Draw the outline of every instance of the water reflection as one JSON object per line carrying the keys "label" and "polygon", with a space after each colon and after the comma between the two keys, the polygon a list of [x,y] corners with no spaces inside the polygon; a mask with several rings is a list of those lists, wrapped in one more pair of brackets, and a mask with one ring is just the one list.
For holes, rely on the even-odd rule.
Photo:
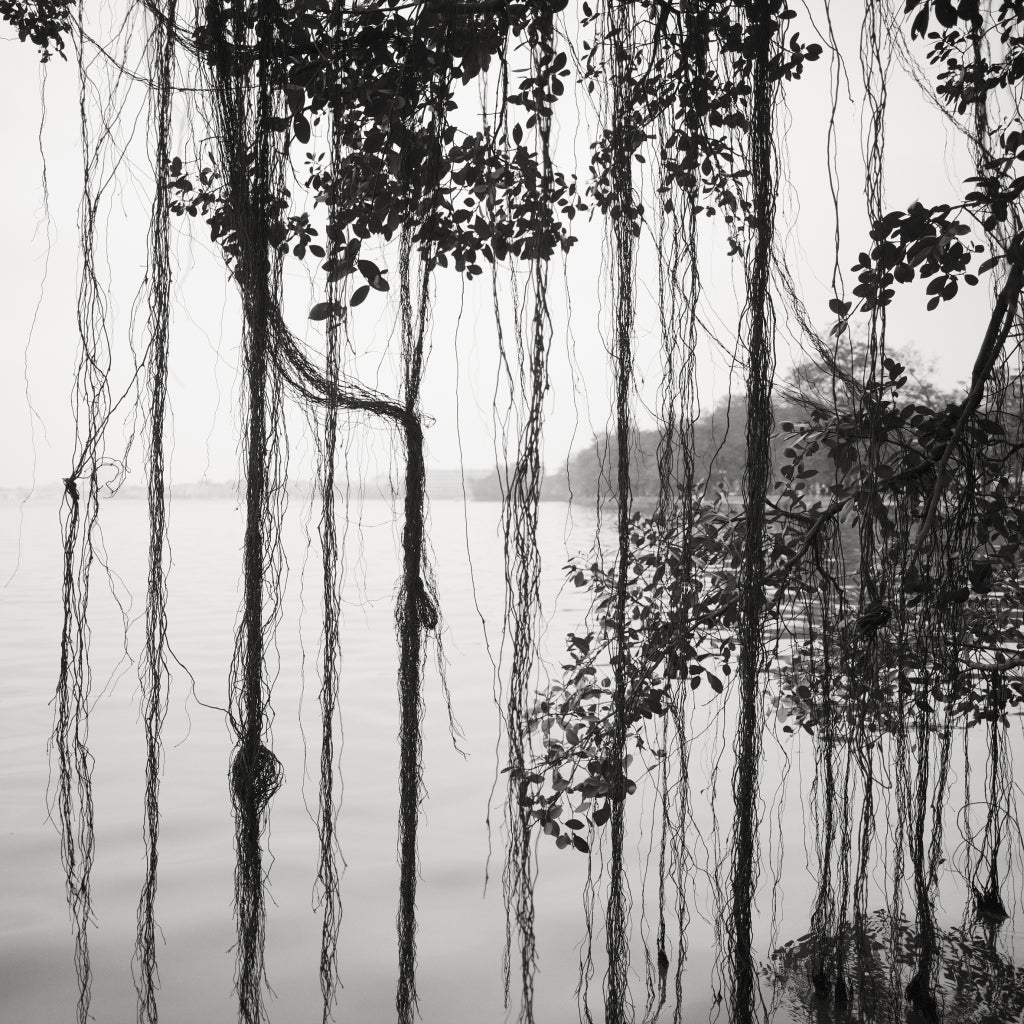
{"label": "water reflection", "polygon": [[[468,766],[452,749],[444,713],[428,717],[426,762],[432,767],[430,817],[426,822],[421,893],[423,1021],[502,1021],[501,956],[504,916],[496,883],[480,898],[489,837],[474,809],[489,806],[494,720],[486,650],[472,639],[478,629],[462,538],[455,534],[439,546],[439,560],[450,578],[454,694],[473,759]],[[351,771],[338,833],[349,869],[340,950],[339,1020],[394,1020],[394,856],[396,712],[391,608],[394,567],[389,524],[379,537],[367,527],[364,558],[380,572],[349,594],[360,610],[343,632],[350,680],[338,697],[349,724],[344,758]],[[230,742],[220,713],[189,702],[183,690],[171,704],[161,814],[159,954],[161,1002],[176,1020],[231,1020],[233,852],[230,800],[241,793],[222,779]],[[733,722],[727,707],[694,700],[688,727],[689,804],[673,813],[687,824],[660,867],[658,803],[641,784],[632,825],[655,845],[635,861],[635,1020],[653,1019],[666,989],[658,1021],[727,1021],[716,972],[715,869],[728,828],[728,798],[712,781],[729,777],[731,757],[715,762]],[[31,845],[30,822],[46,780],[45,763],[31,743],[46,728],[49,712],[39,697],[52,668],[36,654],[52,632],[57,608],[18,595],[11,662],[26,680],[6,696],[0,763],[13,835],[4,864],[10,905],[0,958],[11,967],[0,998],[3,1021],[73,1021],[76,982],[60,866],[49,832]],[[289,779],[274,799],[272,900],[268,900],[267,971],[277,997],[266,999],[273,1021],[319,1020],[322,917],[312,910],[317,866],[316,757],[322,710],[308,679],[284,672],[275,691],[274,756],[289,767]],[[146,755],[134,686],[130,682],[104,696],[89,716],[88,746],[97,756],[95,786],[100,844],[93,884],[97,924],[87,928],[96,981],[89,1012],[97,1022],[134,1020],[136,996],[128,975],[143,868],[139,846],[140,794]],[[181,656],[195,671],[199,698],[213,704],[223,691],[223,667],[230,659],[237,573],[232,570],[238,514],[233,503],[183,502],[177,519],[194,542],[183,546],[176,569],[192,588],[180,622]],[[777,858],[782,938],[799,935],[814,909],[803,836],[811,843],[824,799],[808,798],[815,742],[801,730],[767,745],[762,777],[774,804],[762,834],[766,857]],[[843,981],[851,991],[841,1014],[833,991],[816,999],[810,979],[813,948],[790,949],[779,974],[777,1021],[903,1020],[916,949],[904,940],[898,978],[891,978],[888,923],[871,919],[872,936],[884,946],[862,958],[870,983],[853,992],[861,967],[847,942]],[[543,845],[537,900],[542,971],[538,976],[538,1018],[558,1024],[577,1019],[575,982],[584,927],[579,895],[587,877],[587,856]],[[949,858],[936,891],[947,907],[959,907],[972,883],[984,892],[995,838],[983,844],[990,780],[985,768],[989,729],[982,726],[955,740],[943,851]],[[955,979],[937,978],[944,1021],[1019,1021],[1020,977],[1007,965],[1012,923],[994,935],[997,968],[982,957],[949,952],[951,930],[939,932],[939,972],[951,961]],[[864,903],[882,903],[897,814],[890,786],[894,759],[875,749],[878,830]],[[122,654],[120,610],[101,587],[93,593],[95,675],[107,680]],[[321,616],[293,599],[284,603],[281,659],[285,666],[302,666],[301,627],[313,652]],[[126,550],[146,543],[137,507],[112,503],[110,532]],[[565,630],[577,628],[585,613],[577,593],[567,592],[554,612],[548,645],[560,655]],[[544,550],[552,594],[561,581],[559,557],[567,543],[558,510],[550,509]],[[1005,852],[1015,836],[1008,797],[1000,796],[1001,869],[1021,863]],[[59,551],[39,543],[50,559],[27,580],[48,599],[45,581],[60,571]],[[473,541],[493,534],[494,509],[477,506],[469,509]],[[74,689],[68,686],[65,746],[69,770],[75,770]],[[758,909],[755,962],[770,951],[767,899]],[[596,918],[592,1011],[597,1020],[603,934]],[[1017,916],[1019,885],[1009,871],[999,876],[1005,906]],[[297,522],[287,535],[291,565],[299,566],[306,541]],[[479,541],[488,579],[501,571],[500,556]],[[500,615],[501,590],[480,588],[488,615]],[[999,739],[1014,753],[1022,735],[1015,717]],[[847,814],[854,843],[861,808],[854,785]],[[647,938],[653,996],[647,1013],[643,943]],[[836,821],[842,818],[845,770],[836,769]],[[667,904],[663,961],[658,912],[662,884]],[[685,905],[672,912],[674,879],[684,879]],[[983,943],[985,931],[971,920],[964,926],[968,940]],[[671,778],[660,787],[680,800],[688,793]],[[53,801],[58,799],[58,746],[54,747]],[[831,893],[844,892],[834,857]],[[1019,774],[1010,760],[1006,786],[1016,787]],[[849,900],[830,917],[835,923],[855,905]],[[973,765],[968,795],[963,772],[965,758]],[[141,647],[141,622],[129,646]],[[73,776],[67,796],[80,800]]]}
{"label": "water reflection", "polygon": [[[793,1020],[812,1024],[906,1020],[912,1024],[920,1024],[921,1018],[908,1004],[906,986],[918,967],[921,943],[915,924],[879,910],[867,917],[858,933],[849,927],[837,942],[811,932],[774,950],[764,972],[774,988],[777,1005]],[[935,931],[937,947],[935,989],[940,1019],[947,1024],[1001,1024],[1024,1018],[1024,968],[1015,966],[1007,938],[1001,934],[999,922],[975,914],[971,908],[960,925]],[[837,965],[831,985],[816,966],[824,961]]]}

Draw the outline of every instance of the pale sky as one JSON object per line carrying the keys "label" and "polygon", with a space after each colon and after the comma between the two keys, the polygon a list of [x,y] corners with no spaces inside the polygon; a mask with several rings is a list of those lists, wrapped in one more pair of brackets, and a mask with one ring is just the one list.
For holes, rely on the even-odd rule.
{"label": "pale sky", "polygon": [[[40,150],[40,69],[34,49],[0,37],[0,110],[7,150],[0,164],[0,291],[3,297],[3,343],[0,347],[0,423],[7,443],[0,448],[0,488],[55,482],[69,470],[74,429],[69,405],[77,340],[75,323],[77,211],[81,178],[75,67],[71,61],[52,60],[46,79],[47,118],[42,136],[49,186],[49,220],[44,215]],[[172,377],[173,449],[170,471],[173,482],[220,481],[237,477],[238,305],[203,225],[177,222]],[[486,276],[464,286],[454,273],[440,272],[423,407],[434,421],[427,433],[430,462],[437,467],[489,468],[495,464],[495,342],[491,290]],[[579,229],[580,243],[569,255],[567,276],[552,271],[554,336],[545,457],[550,472],[607,424],[611,375],[602,335],[601,233],[597,223]],[[790,116],[786,131],[790,186],[780,198],[779,232],[814,321],[828,330],[833,223],[825,166],[829,63],[823,58],[787,89]],[[145,156],[144,90],[137,86],[126,93],[121,121],[137,138],[116,173],[101,231],[101,268],[109,283],[116,380],[122,385],[131,376],[131,313],[142,280],[151,175]],[[962,142],[952,142],[938,115],[897,65],[891,84],[887,188],[889,208],[952,200],[971,171]],[[986,326],[988,299],[985,282],[933,313],[924,312],[923,287],[901,288],[889,316],[890,345],[915,347],[934,364],[939,384],[949,387],[967,378]],[[860,70],[856,60],[857,4],[847,4],[836,16],[853,99],[844,92],[837,119],[841,181],[841,266],[846,272],[867,245],[861,146]],[[395,367],[391,307],[375,295],[357,311],[353,336],[359,372],[385,390],[392,390]],[[637,371],[640,378],[637,415],[642,426],[659,377],[655,269],[649,237],[641,252],[638,284]],[[705,314],[716,317],[721,343],[731,348],[742,267],[726,260],[720,236],[708,245]],[[292,260],[286,283],[286,312],[294,331],[316,349],[322,338],[304,311],[322,296],[310,290],[307,270]],[[368,477],[389,471],[388,435],[363,422],[349,430],[353,453]],[[697,382],[705,409],[729,389],[729,364],[722,350],[701,353]],[[575,112],[570,94],[559,123],[561,152],[585,152],[587,111]],[[308,477],[309,429],[297,415],[290,428],[294,478]],[[785,329],[778,340],[780,369],[794,358]],[[118,422],[109,447],[116,452],[128,427]],[[137,351],[142,340],[143,310],[134,334]],[[143,483],[137,457],[129,483]],[[179,109],[176,119],[180,138],[187,120]]]}

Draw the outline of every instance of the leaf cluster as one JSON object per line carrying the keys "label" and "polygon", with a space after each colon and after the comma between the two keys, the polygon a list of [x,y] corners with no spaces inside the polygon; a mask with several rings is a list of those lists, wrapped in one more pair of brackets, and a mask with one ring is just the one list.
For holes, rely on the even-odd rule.
{"label": "leaf cluster", "polygon": [[0,18],[14,27],[21,42],[29,41],[40,49],[41,61],[46,64],[55,53],[63,58],[65,50],[65,36],[71,30],[71,12],[75,5],[74,0],[0,0]]}
{"label": "leaf cluster", "polygon": [[[1003,722],[1024,700],[1024,552],[1024,500],[1017,485],[1022,467],[1021,448],[1007,433],[1014,416],[974,415],[956,439],[951,486],[944,499],[935,542],[920,561],[908,564],[908,523],[919,522],[934,485],[936,461],[952,438],[961,412],[957,404],[934,406],[901,395],[909,380],[905,365],[886,357],[880,377],[845,407],[811,407],[806,421],[780,424],[787,443],[766,508],[765,645],[768,666],[764,694],[786,732],[822,730],[853,744],[873,744],[913,712],[942,706],[965,727],[992,720]],[[626,729],[632,756],[649,769],[666,755],[661,724],[676,715],[687,692],[703,689],[712,701],[724,699],[734,667],[745,512],[725,504],[702,503],[685,516],[678,514],[633,517],[630,529],[626,648],[618,650],[615,612],[616,566],[578,559],[567,566],[569,582],[587,594],[592,625],[568,637],[564,675],[541,696],[530,719],[539,752],[530,772],[522,779],[520,800],[548,835],[563,836],[560,815],[599,828],[610,805],[632,793],[636,779],[618,779],[614,758],[613,676],[617,664],[624,665],[627,682]],[[878,566],[869,582],[853,576],[860,523],[871,522]],[[954,560],[943,552],[965,546],[968,555]]]}

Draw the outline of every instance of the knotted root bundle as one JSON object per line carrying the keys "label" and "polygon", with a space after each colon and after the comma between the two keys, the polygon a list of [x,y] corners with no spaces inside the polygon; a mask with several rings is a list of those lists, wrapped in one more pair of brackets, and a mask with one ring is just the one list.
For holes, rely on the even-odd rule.
{"label": "knotted root bundle", "polygon": [[285,777],[282,764],[273,752],[265,745],[261,743],[253,756],[243,747],[236,754],[230,767],[230,782],[233,799],[237,806],[254,806],[261,812],[283,785]]}

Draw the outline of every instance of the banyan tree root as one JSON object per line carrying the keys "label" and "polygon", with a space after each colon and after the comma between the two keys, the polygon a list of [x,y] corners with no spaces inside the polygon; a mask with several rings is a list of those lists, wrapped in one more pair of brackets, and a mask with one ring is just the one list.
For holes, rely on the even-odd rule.
{"label": "banyan tree root", "polygon": [[926,978],[919,972],[914,975],[906,989],[906,996],[911,1007],[925,1024],[937,1024],[939,1018],[937,1005]]}
{"label": "banyan tree root", "polygon": [[740,576],[738,641],[739,653],[739,697],[733,746],[735,757],[732,780],[735,815],[732,825],[727,936],[728,1001],[732,1021],[753,1024],[757,999],[752,933],[753,906],[759,863],[759,779],[763,723],[761,684],[765,673],[764,624],[767,613],[764,509],[770,486],[771,391],[774,378],[775,321],[771,298],[770,269],[773,241],[776,187],[773,181],[773,113],[777,89],[768,72],[776,25],[760,5],[748,4],[753,52],[751,83],[752,90],[749,153],[752,200],[758,222],[745,259],[748,293],[744,316],[748,352],[747,385],[746,463],[741,483],[746,514]]}
{"label": "banyan tree root", "polygon": [[975,909],[977,916],[993,923],[1000,923],[1010,917],[1001,896],[997,882],[992,882],[984,890],[973,887],[973,896],[975,903]]}
{"label": "banyan tree root", "polygon": [[232,762],[230,772],[230,782],[233,798],[237,805],[249,807],[253,806],[261,813],[281,787],[285,778],[282,764],[274,753],[265,745],[260,743],[254,756],[250,756],[245,747],[239,749]]}

